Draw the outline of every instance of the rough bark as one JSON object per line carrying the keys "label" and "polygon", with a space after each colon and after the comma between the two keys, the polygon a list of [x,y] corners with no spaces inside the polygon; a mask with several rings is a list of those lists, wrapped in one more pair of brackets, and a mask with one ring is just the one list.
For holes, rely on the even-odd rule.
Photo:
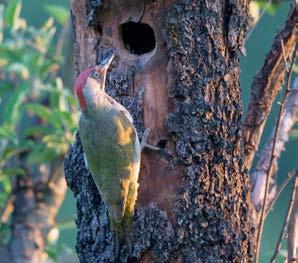
{"label": "rough bark", "polygon": [[270,112],[273,103],[284,82],[287,70],[285,61],[291,62],[291,58],[294,58],[293,53],[296,47],[298,38],[297,27],[298,29],[298,5],[292,2],[292,7],[287,18],[284,28],[276,36],[271,48],[267,54],[263,65],[255,77],[252,84],[251,95],[247,114],[244,122],[243,129],[245,156],[245,167],[249,170],[251,167],[254,157],[259,145],[260,140],[265,124]]}
{"label": "rough bark", "polygon": [[[251,238],[249,196],[249,180],[244,165],[241,128],[242,105],[240,97],[238,52],[241,48],[248,25],[247,1],[109,1],[83,1],[75,0],[72,5],[72,15],[76,38],[76,63],[79,71],[91,64],[98,63],[112,51],[117,54],[107,80],[107,92],[125,106],[133,115],[140,138],[145,128],[151,128],[150,144],[157,145],[164,149],[160,152],[143,151],[141,170],[139,182],[140,186],[134,222],[134,239],[132,259],[142,262],[248,262],[252,259],[250,239]],[[75,144],[71,146],[65,161],[65,173],[68,185],[74,193],[77,203],[77,251],[81,262],[115,262],[115,254],[106,210],[92,179],[84,164],[81,144],[77,133]],[[130,53],[121,37],[120,24],[129,21],[139,22],[140,20],[153,28],[156,40],[156,48],[149,53],[138,56]],[[119,262],[128,262],[129,255],[127,247],[123,246],[119,256]]]}
{"label": "rough bark", "polygon": [[288,256],[287,254],[288,259],[288,263],[297,261],[298,256],[297,252],[298,234],[298,180],[297,171],[296,173],[296,178],[295,187],[296,187],[294,200],[293,207],[293,208],[289,222],[288,229],[288,238],[287,242],[288,248]]}

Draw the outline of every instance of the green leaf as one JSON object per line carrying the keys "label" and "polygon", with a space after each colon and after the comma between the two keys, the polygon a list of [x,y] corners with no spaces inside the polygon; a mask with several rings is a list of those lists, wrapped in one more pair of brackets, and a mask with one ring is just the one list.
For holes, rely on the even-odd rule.
{"label": "green leaf", "polygon": [[273,16],[276,15],[277,12],[279,7],[279,4],[275,3],[272,3],[268,5],[268,1],[267,0],[263,0],[259,2],[259,5],[261,9],[266,9],[266,11],[269,15]]}
{"label": "green leaf", "polygon": [[298,140],[298,129],[293,129],[290,134],[290,139],[296,141]]}
{"label": "green leaf", "polygon": [[48,73],[54,72],[60,68],[60,65],[59,64],[49,60],[45,60],[43,64],[41,66],[40,64],[39,72],[40,76],[42,76],[46,77]]}
{"label": "green leaf", "polygon": [[3,39],[4,23],[4,4],[0,4],[0,42],[1,44]]}
{"label": "green leaf", "polygon": [[51,16],[51,18],[48,18],[48,19],[43,25],[40,29],[40,33],[42,33],[38,35],[41,36],[42,36],[46,38],[48,33],[54,28],[54,20]]}
{"label": "green leaf", "polygon": [[9,193],[11,192],[12,188],[11,182],[8,176],[4,175],[2,171],[0,174],[0,181],[2,185],[4,192]]}
{"label": "green leaf", "polygon": [[2,169],[2,173],[5,175],[11,176],[13,175],[17,176],[21,175],[25,175],[26,173],[24,169],[16,167],[11,167],[13,168],[6,168]]}
{"label": "green leaf", "polygon": [[0,97],[2,97],[6,94],[13,90],[13,88],[12,84],[3,80],[1,80],[0,85]]}
{"label": "green leaf", "polygon": [[57,157],[63,155],[67,152],[69,145],[69,143],[66,137],[66,133],[63,133],[63,131],[59,131],[61,132],[57,132],[54,134],[50,134],[46,136],[44,136],[42,140],[47,149],[50,150],[54,151]]}
{"label": "green leaf", "polygon": [[1,127],[0,125],[0,138],[3,139],[3,138],[7,139],[11,138],[11,133],[13,133],[13,130],[11,126],[5,123],[5,125],[4,123]]}
{"label": "green leaf", "polygon": [[[11,62],[9,63],[17,62],[21,61],[24,56],[24,51],[20,46],[16,46],[14,41],[10,43],[5,45],[0,45],[0,51],[2,60],[4,58],[5,58]],[[26,52],[28,52],[27,49]]]}
{"label": "green leaf", "polygon": [[[6,234],[11,230],[11,226],[10,224],[12,223],[0,223],[0,235]],[[7,199],[7,194],[5,194],[5,198],[1,198],[0,201],[4,201],[0,203],[4,204],[5,202],[6,197]]]}
{"label": "green leaf", "polygon": [[8,68],[7,69],[8,72],[12,72],[16,73],[20,75],[22,79],[28,79],[30,74],[28,69],[24,64],[20,63],[16,62],[18,63],[14,63],[10,64]]}
{"label": "green leaf", "polygon": [[49,108],[41,104],[35,103],[30,103],[26,105],[25,104],[25,109],[30,112],[34,113],[34,114],[50,124],[54,127],[57,128],[61,128],[61,126],[57,120],[56,120],[51,111]]}
{"label": "green leaf", "polygon": [[48,91],[46,92],[60,94],[63,96],[69,97],[73,97],[75,100],[74,96],[70,90],[63,88],[65,89],[60,90],[54,87],[49,85],[46,85],[41,87],[41,90]]}
{"label": "green leaf", "polygon": [[58,155],[54,149],[47,149],[46,147],[40,146],[42,147],[37,147],[31,152],[30,153],[27,160],[28,163],[31,164],[47,163],[53,161],[56,157],[57,159]]}
{"label": "green leaf", "polygon": [[57,259],[57,254],[58,254],[56,250],[49,246],[47,246],[45,250],[45,251],[50,259],[54,260],[55,262]]}
{"label": "green leaf", "polygon": [[68,9],[65,8],[65,7],[58,5],[45,5],[44,10],[50,15],[61,24],[63,25],[67,22],[69,14]]}
{"label": "green leaf", "polygon": [[53,131],[47,127],[42,126],[38,125],[34,126],[32,126],[28,128],[25,129],[24,134],[26,137],[31,136],[39,136],[51,133]]}
{"label": "green leaf", "polygon": [[51,118],[51,112],[46,106],[36,103],[28,103],[30,104],[26,104],[25,107],[26,110],[33,113],[39,117],[47,121]]}
{"label": "green leaf", "polygon": [[20,13],[22,5],[22,2],[19,0],[10,0],[8,3],[8,4],[5,11],[5,21],[8,27],[13,28],[15,23],[16,23],[19,18]]}
{"label": "green leaf", "polygon": [[7,146],[4,150],[3,153],[3,159],[5,159],[7,160],[14,156],[19,154],[23,152],[30,151],[28,150],[32,149],[33,145],[31,141],[25,141],[27,142],[20,144],[11,146]]}
{"label": "green leaf", "polygon": [[24,100],[28,90],[28,87],[24,86],[20,87],[20,88],[10,95],[5,105],[3,112],[3,116],[4,122],[5,122],[16,125],[19,115],[20,114],[19,109],[21,105]]}
{"label": "green leaf", "polygon": [[293,72],[298,73],[298,65],[296,64],[294,64],[293,67]]}
{"label": "green leaf", "polygon": [[56,120],[62,125],[60,126],[66,126],[70,128],[74,125],[73,122],[72,117],[71,119],[71,114],[70,112],[62,111],[61,111],[57,109],[53,109],[53,115],[54,115]]}

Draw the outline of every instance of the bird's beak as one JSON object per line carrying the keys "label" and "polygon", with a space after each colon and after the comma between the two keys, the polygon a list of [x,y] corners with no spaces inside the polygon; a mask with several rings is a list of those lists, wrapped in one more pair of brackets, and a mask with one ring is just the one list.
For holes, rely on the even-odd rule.
{"label": "bird's beak", "polygon": [[114,52],[110,57],[106,58],[105,60],[101,62],[100,67],[105,71],[107,71],[109,67],[115,56]]}

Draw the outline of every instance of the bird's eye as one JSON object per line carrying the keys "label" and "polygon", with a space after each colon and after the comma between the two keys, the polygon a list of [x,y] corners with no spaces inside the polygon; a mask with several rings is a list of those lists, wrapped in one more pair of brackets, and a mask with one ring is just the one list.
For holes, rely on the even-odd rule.
{"label": "bird's eye", "polygon": [[99,77],[99,74],[96,72],[94,72],[93,75],[96,79],[97,78]]}

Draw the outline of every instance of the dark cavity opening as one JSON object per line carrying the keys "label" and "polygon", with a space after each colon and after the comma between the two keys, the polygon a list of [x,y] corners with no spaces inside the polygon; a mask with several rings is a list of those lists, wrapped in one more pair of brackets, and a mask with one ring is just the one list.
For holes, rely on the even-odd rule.
{"label": "dark cavity opening", "polygon": [[137,22],[139,23],[131,22],[126,22],[128,23],[121,24],[120,29],[121,34],[124,44],[125,48],[131,53],[133,54],[140,55],[147,53],[148,53],[154,49],[156,45],[156,41],[154,31],[148,24]]}

